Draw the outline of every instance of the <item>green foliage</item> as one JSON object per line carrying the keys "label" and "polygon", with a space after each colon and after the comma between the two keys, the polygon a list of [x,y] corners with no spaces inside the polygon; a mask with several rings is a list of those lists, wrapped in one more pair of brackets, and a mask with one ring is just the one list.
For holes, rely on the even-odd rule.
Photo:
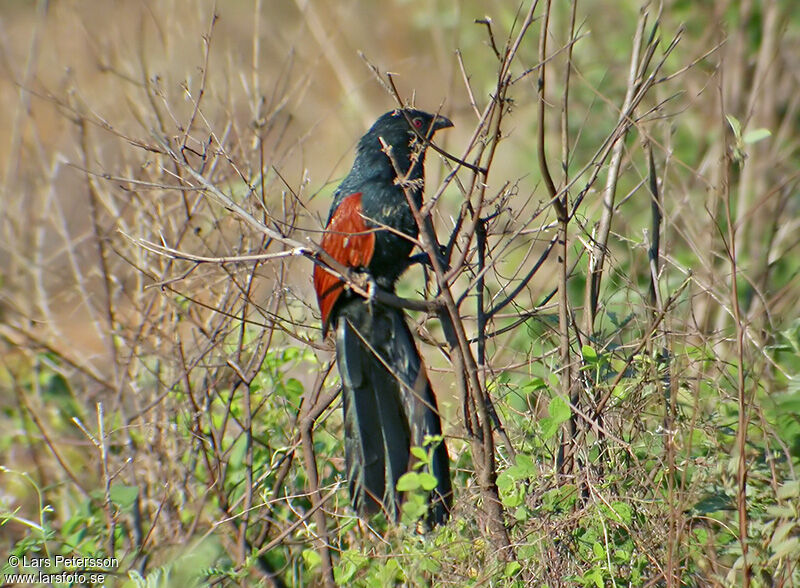
{"label": "green foliage", "polygon": [[427,499],[428,493],[436,488],[438,484],[437,478],[432,474],[432,464],[434,448],[444,440],[441,436],[429,437],[425,438],[425,447],[411,447],[411,453],[416,460],[412,467],[412,470],[402,475],[397,482],[397,490],[404,494],[404,501],[401,508],[401,520],[405,525],[412,526],[418,523],[427,513],[428,508]]}
{"label": "green foliage", "polygon": [[[236,574],[231,574],[230,561],[225,558],[219,544],[213,539],[205,539],[185,548],[166,565],[153,568],[144,576],[134,569],[128,572],[129,581],[123,584],[126,588],[165,588],[175,586],[199,587],[208,585],[209,579],[216,579],[228,577],[234,578]],[[219,566],[220,561],[227,563],[227,565]]]}
{"label": "green foliage", "polygon": [[741,165],[747,157],[746,146],[752,144],[757,143],[770,137],[772,133],[768,129],[760,128],[744,132],[743,133],[740,121],[732,115],[726,115],[726,119],[729,124],[734,136],[733,159]]}

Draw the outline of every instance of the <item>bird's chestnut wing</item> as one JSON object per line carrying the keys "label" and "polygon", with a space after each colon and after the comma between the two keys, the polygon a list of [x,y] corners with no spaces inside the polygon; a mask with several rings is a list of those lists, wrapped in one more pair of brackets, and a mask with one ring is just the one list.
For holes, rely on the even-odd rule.
{"label": "bird's chestnut wing", "polygon": [[[368,267],[374,253],[375,241],[375,232],[368,227],[362,214],[362,194],[358,192],[349,195],[343,199],[331,216],[321,243],[322,249],[338,262],[350,268]],[[332,310],[344,287],[343,282],[319,264],[314,265],[313,281],[322,317],[323,333],[327,332]]]}

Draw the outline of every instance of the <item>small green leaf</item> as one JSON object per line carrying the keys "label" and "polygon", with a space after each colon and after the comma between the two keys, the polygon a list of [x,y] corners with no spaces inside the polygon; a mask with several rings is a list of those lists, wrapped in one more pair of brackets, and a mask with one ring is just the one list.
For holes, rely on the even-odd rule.
{"label": "small green leaf", "polygon": [[624,565],[630,564],[632,560],[632,555],[629,551],[622,549],[618,549],[614,551],[614,561],[615,561]]}
{"label": "small green leaf", "polygon": [[427,452],[423,448],[416,446],[411,447],[411,452],[414,457],[423,462],[428,463],[429,459]]}
{"label": "small green leaf", "polygon": [[387,586],[393,586],[397,585],[398,581],[403,579],[403,574],[397,559],[389,558],[379,570],[377,574],[377,578],[380,582],[380,585]]}
{"label": "small green leaf", "polygon": [[632,520],[632,512],[630,506],[626,503],[617,501],[617,502],[612,503],[612,509],[615,515],[625,524],[630,524]]}
{"label": "small green leaf", "polygon": [[343,561],[334,568],[334,577],[336,585],[347,585],[357,572],[359,568],[351,562],[347,561]]}
{"label": "small green leaf", "polygon": [[694,505],[694,510],[700,514],[707,514],[718,511],[725,510],[733,510],[732,498],[728,496],[723,492],[720,492],[716,494],[707,495]]}
{"label": "small green leaf", "polygon": [[560,397],[555,397],[550,400],[548,407],[548,412],[554,421],[558,424],[565,422],[571,417],[571,410],[568,403]]}
{"label": "small green leaf", "polygon": [[785,522],[777,526],[770,541],[770,546],[773,550],[777,550],[776,546],[780,545],[793,530],[795,526],[795,521],[788,521],[790,522]]}
{"label": "small green leaf", "polygon": [[538,472],[532,457],[530,455],[522,454],[518,454],[515,459],[518,470],[519,478],[529,478]]}
{"label": "small green leaf", "polygon": [[[539,553],[535,544],[523,544],[518,545],[517,554],[517,558],[520,560],[527,560],[537,558]],[[543,585],[543,588],[546,588],[546,585]]]}
{"label": "small green leaf", "polygon": [[796,513],[795,509],[791,506],[787,505],[780,505],[776,506],[767,506],[764,511],[769,515],[774,518],[791,518],[793,521],[796,517]]}
{"label": "small green leaf", "polygon": [[780,486],[777,491],[777,498],[780,500],[785,500],[796,497],[800,496],[800,480],[794,480],[786,483]]}
{"label": "small green leaf", "polygon": [[302,557],[307,567],[312,570],[316,567],[321,563],[321,558],[319,554],[314,550],[310,549],[306,549],[302,551]]}
{"label": "small green leaf", "polygon": [[557,433],[560,423],[556,422],[552,417],[542,417],[539,421],[542,431],[542,436],[545,440],[551,438]]}
{"label": "small green leaf", "polygon": [[134,486],[129,486],[121,484],[113,484],[110,489],[109,494],[113,503],[117,505],[120,509],[125,510],[132,507],[139,493],[138,487]]}
{"label": "small green leaf", "polygon": [[530,511],[523,505],[517,508],[514,513],[515,520],[519,522],[523,522],[527,521],[530,517]]}
{"label": "small green leaf", "polygon": [[136,587],[144,586],[148,585],[145,579],[138,571],[134,570],[128,570],[128,576],[134,583]]}
{"label": "small green leaf", "polygon": [[423,490],[430,491],[434,489],[438,485],[438,481],[436,477],[432,474],[425,472],[417,474],[419,483]]}
{"label": "small green leaf", "polygon": [[423,447],[428,448],[434,448],[439,446],[444,441],[444,437],[440,434],[441,435],[425,435],[423,443]]}
{"label": "small green leaf", "polygon": [[539,377],[535,377],[522,386],[522,389],[527,393],[531,393],[535,391],[543,389],[547,387],[543,379]]}
{"label": "small green leaf", "polygon": [[241,465],[244,461],[245,456],[247,449],[247,438],[245,435],[241,435],[234,443],[230,450],[228,459],[228,463],[237,466]]}
{"label": "small green leaf", "polygon": [[428,509],[427,502],[421,494],[410,494],[408,499],[403,502],[401,509],[402,514],[401,519],[405,524],[412,525],[422,517],[425,515]]}
{"label": "small green leaf", "polygon": [[737,118],[731,115],[726,115],[726,118],[737,140],[741,137],[741,125]]}
{"label": "small green leaf", "polygon": [[594,542],[592,545],[592,550],[595,556],[599,559],[606,560],[606,553],[604,547],[598,542]]}
{"label": "small green leaf", "polygon": [[504,492],[510,489],[514,485],[514,481],[513,476],[509,475],[507,471],[503,471],[498,477],[496,481],[499,492]]}
{"label": "small green leaf", "polygon": [[298,380],[294,378],[289,378],[285,383],[285,390],[288,397],[293,398],[302,396],[304,389],[302,383]]}
{"label": "small green leaf", "polygon": [[397,486],[397,490],[402,492],[418,490],[421,486],[420,477],[421,474],[414,472],[407,472],[398,479]]}
{"label": "small green leaf", "polygon": [[585,573],[583,577],[584,581],[588,580],[589,581],[594,583],[597,588],[604,588],[603,575],[601,570],[597,568],[592,568],[589,572]]}
{"label": "small green leaf", "polygon": [[516,561],[511,561],[506,564],[504,571],[504,577],[509,578],[515,575],[520,571],[522,567],[520,563]]}
{"label": "small green leaf", "polygon": [[743,136],[742,139],[745,144],[751,144],[756,143],[765,139],[771,136],[771,132],[765,128],[761,128],[746,132]]}
{"label": "small green leaf", "polygon": [[[62,527],[62,533],[66,536],[72,535],[74,531],[81,530],[80,528],[86,526],[86,517],[81,513],[75,513]],[[0,525],[1,527],[6,521],[5,516],[4,516]]]}
{"label": "small green leaf", "polygon": [[[797,537],[792,537],[773,546],[773,548],[775,553],[773,557],[776,558],[784,558],[791,554],[795,559],[799,553],[800,555],[800,539]],[[793,560],[797,562],[797,559]]]}
{"label": "small green leaf", "polygon": [[590,363],[596,363],[598,359],[598,355],[596,351],[592,347],[588,345],[582,345],[582,353],[584,360]]}
{"label": "small green leaf", "polygon": [[520,506],[523,502],[523,498],[519,492],[515,492],[505,496],[500,501],[508,508],[515,508]]}

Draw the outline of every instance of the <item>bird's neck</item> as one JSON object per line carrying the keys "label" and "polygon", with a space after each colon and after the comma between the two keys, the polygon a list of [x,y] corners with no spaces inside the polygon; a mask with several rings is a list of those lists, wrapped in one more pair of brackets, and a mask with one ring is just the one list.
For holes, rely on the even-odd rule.
{"label": "bird's neck", "polygon": [[396,144],[389,147],[369,145],[360,145],[353,166],[353,170],[363,181],[382,181],[393,182],[398,178],[411,181],[422,179],[424,172],[424,157],[425,151],[416,146],[412,139],[408,144]]}

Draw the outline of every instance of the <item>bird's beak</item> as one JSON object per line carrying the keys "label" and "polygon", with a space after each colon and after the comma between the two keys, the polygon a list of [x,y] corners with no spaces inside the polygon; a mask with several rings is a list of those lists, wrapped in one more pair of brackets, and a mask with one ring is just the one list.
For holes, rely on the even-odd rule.
{"label": "bird's beak", "polygon": [[454,125],[449,119],[441,115],[437,115],[433,123],[433,130],[435,131],[446,128],[453,127]]}

